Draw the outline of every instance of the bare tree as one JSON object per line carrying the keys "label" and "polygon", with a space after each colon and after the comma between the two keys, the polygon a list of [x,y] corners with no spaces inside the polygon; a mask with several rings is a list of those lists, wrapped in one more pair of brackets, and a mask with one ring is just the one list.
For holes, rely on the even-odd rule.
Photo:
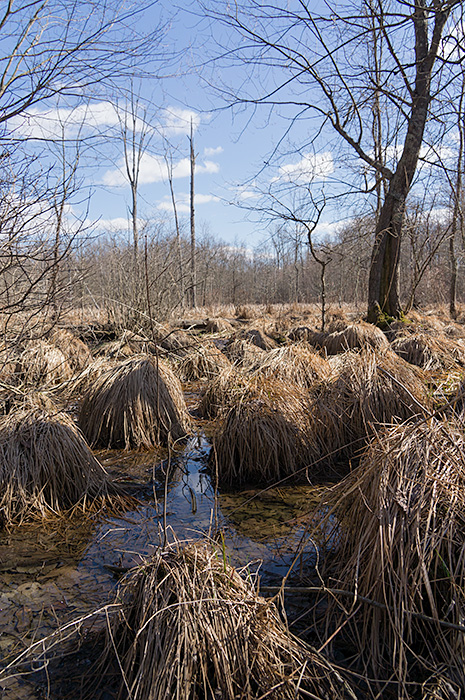
{"label": "bare tree", "polygon": [[[267,105],[273,111],[283,111],[288,121],[287,132],[306,116],[313,127],[304,147],[318,149],[323,142],[327,148],[328,128],[337,135],[338,143],[354,156],[359,179],[356,188],[368,195],[373,191],[382,201],[375,230],[368,289],[368,318],[377,323],[386,315],[396,317],[402,313],[399,289],[399,262],[405,204],[416,174],[422,145],[426,137],[437,138],[441,127],[433,118],[444,84],[450,89],[457,81],[457,61],[448,61],[442,50],[442,39],[446,27],[458,19],[451,15],[455,7],[460,14],[461,0],[420,0],[408,1],[372,0],[342,7],[327,2],[325,14],[318,14],[307,0],[296,0],[289,3],[262,3],[257,0],[245,0],[231,11],[219,2],[209,6],[210,14],[238,32],[244,40],[222,48],[221,59],[246,67],[248,80],[221,92],[233,104]],[[374,42],[377,64],[370,69],[365,60],[367,43]],[[366,175],[367,169],[374,181],[373,186]],[[386,182],[385,193],[380,185]]]}
{"label": "bare tree", "polygon": [[190,304],[192,308],[196,308],[196,289],[197,285],[196,272],[196,245],[195,222],[195,187],[194,182],[196,158],[194,147],[193,130],[193,123],[191,118],[191,123],[189,140],[190,148],[190,243],[191,247],[190,252],[190,270],[191,274],[190,285]]}

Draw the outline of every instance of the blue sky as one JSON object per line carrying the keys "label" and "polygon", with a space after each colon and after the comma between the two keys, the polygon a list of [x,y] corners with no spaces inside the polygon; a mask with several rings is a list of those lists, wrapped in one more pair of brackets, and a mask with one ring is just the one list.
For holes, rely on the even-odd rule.
{"label": "blue sky", "polygon": [[[247,111],[226,109],[223,101],[207,83],[212,76],[199,65],[214,52],[213,43],[224,30],[219,27],[212,25],[191,12],[160,3],[155,5],[139,19],[144,28],[169,19],[161,50],[178,52],[178,61],[157,65],[155,72],[175,73],[173,77],[145,79],[137,82],[135,92],[142,97],[136,129],[139,135],[146,129],[146,146],[140,166],[138,214],[141,220],[156,221],[163,219],[171,227],[173,215],[164,154],[172,158],[174,185],[179,214],[188,233],[189,181],[189,132],[192,119],[196,155],[196,217],[198,234],[207,233],[230,244],[254,246],[266,239],[274,224],[268,226],[259,216],[231,203],[236,202],[250,209],[257,201],[255,175],[263,170],[267,158],[284,131],[281,123]],[[59,139],[63,133],[69,141],[68,150],[70,162],[73,157],[73,139],[79,135],[98,145],[97,150],[83,146],[78,174],[84,188],[69,209],[69,215],[87,216],[87,223],[95,222],[98,231],[123,231],[127,227],[130,190],[125,172],[123,144],[120,133],[120,123],[128,103],[123,96],[116,103],[102,96],[91,102],[84,93],[81,98],[62,100],[58,103],[40,103],[25,114],[10,120],[8,127],[17,136],[32,139]],[[280,168],[262,179],[266,186],[277,174],[305,176],[305,172],[317,172],[317,179],[325,179],[335,169],[331,154],[326,152],[322,168],[307,154],[291,154],[281,162]],[[320,227],[323,232],[333,230],[331,215]],[[91,193],[87,202],[85,192]]]}
{"label": "blue sky", "polygon": [[[277,224],[264,222],[259,214],[245,211],[261,205],[256,191],[272,189],[287,198],[290,191],[297,192],[312,183],[311,192],[318,199],[324,187],[328,202],[315,233],[330,234],[352,217],[359,204],[358,198],[347,201],[338,198],[361,162],[339,147],[333,133],[323,129],[311,146],[306,147],[318,132],[321,119],[306,112],[305,118],[295,121],[289,134],[283,138],[293,113],[282,108],[278,112],[249,108],[227,109],[218,91],[210,87],[236,81],[252,91],[264,87],[256,80],[275,81],[273,72],[248,75],[245,67],[231,68],[225,77],[218,66],[208,62],[220,44],[228,42],[228,31],[217,23],[205,20],[194,1],[190,10],[174,7],[166,0],[152,5],[138,21],[143,30],[166,22],[167,29],[161,40],[158,55],[177,53],[177,60],[159,61],[153,68],[153,74],[167,77],[147,77],[135,82],[134,93],[141,96],[135,125],[136,141],[144,135],[145,143],[140,165],[138,214],[141,220],[166,222],[167,227],[173,226],[173,214],[166,174],[166,155],[172,160],[174,185],[178,210],[188,233],[189,189],[189,133],[192,122],[197,156],[196,179],[196,217],[199,236],[205,232],[230,244],[254,246],[266,239]],[[8,123],[17,136],[58,138],[64,133],[69,140],[69,156],[72,161],[73,139],[79,134],[86,137],[82,151],[79,172],[85,192],[91,193],[88,205],[80,193],[68,214],[87,215],[87,222],[99,231],[124,231],[127,226],[130,191],[125,172],[121,127],[128,105],[128,98],[102,95],[90,102],[83,96],[58,104],[42,103]],[[268,160],[279,143],[281,157],[268,166]],[[88,144],[97,144],[97,149],[87,148]],[[243,210],[231,202],[243,205]]]}

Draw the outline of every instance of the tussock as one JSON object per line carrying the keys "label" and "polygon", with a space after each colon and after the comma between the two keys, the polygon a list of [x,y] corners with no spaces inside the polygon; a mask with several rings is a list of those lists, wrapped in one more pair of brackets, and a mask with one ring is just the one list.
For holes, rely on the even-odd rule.
{"label": "tussock", "polygon": [[309,342],[309,338],[316,332],[307,326],[299,326],[293,328],[288,331],[287,336],[288,339],[293,342]]}
{"label": "tussock", "polygon": [[271,338],[264,332],[257,328],[248,328],[250,329],[245,329],[239,332],[236,337],[239,340],[244,340],[249,342],[253,345],[263,350],[268,351],[276,347],[277,345],[275,341]]}
{"label": "tussock", "polygon": [[234,338],[224,349],[224,353],[230,361],[240,367],[249,368],[255,364],[259,359],[264,357],[265,351],[249,341]]}
{"label": "tussock", "polygon": [[227,334],[233,332],[234,329],[232,324],[226,319],[220,318],[207,318],[206,327],[206,332],[212,334]]}
{"label": "tussock", "polygon": [[396,338],[391,343],[392,350],[406,361],[427,370],[435,371],[450,370],[458,365],[465,366],[465,347],[458,341],[444,334],[435,336],[427,333],[416,332]]}
{"label": "tussock", "polygon": [[[464,691],[463,672],[464,632],[441,625],[440,620],[463,627],[465,610],[465,444],[463,433],[446,423],[432,420],[415,425],[391,426],[375,435],[357,470],[327,494],[323,504],[341,518],[336,537],[337,549],[330,566],[335,587],[353,591],[356,584],[356,594],[375,602],[379,607],[361,602],[350,608],[349,635],[366,665],[368,673],[393,677],[401,683],[417,679],[419,670],[447,668],[452,677],[458,678]],[[330,614],[335,624],[339,624],[342,606],[330,603]]]}
{"label": "tussock", "polygon": [[303,467],[311,462],[312,437],[309,431],[307,393],[296,386],[289,386],[273,380],[273,382],[251,383],[247,388],[248,396],[237,394],[222,424],[213,437],[212,470],[219,483],[224,487],[235,488],[247,484],[270,484],[295,474]]}
{"label": "tussock", "polygon": [[56,413],[49,416],[43,408],[54,408],[50,401],[36,397],[30,401],[31,406],[24,405],[23,409],[11,411],[0,423],[0,521],[3,526],[19,523],[32,517],[45,517],[72,509],[84,512],[101,507],[107,502],[121,505],[122,498],[117,489],[111,482],[104,469],[93,455],[83,437],[69,417],[62,413]]}
{"label": "tussock", "polygon": [[177,330],[169,331],[158,341],[161,347],[165,350],[173,353],[178,356],[182,356],[186,353],[186,349],[193,345],[196,341],[195,336],[192,336],[180,329],[175,329]]}
{"label": "tussock", "polygon": [[298,344],[272,350],[252,366],[251,371],[258,375],[271,379],[275,378],[283,382],[291,382],[303,388],[308,388],[318,381],[328,377],[330,373],[330,366],[327,361],[308,346]]}
{"label": "tussock", "polygon": [[199,346],[190,348],[187,352],[185,356],[181,358],[176,367],[176,373],[185,381],[195,381],[201,379],[210,379],[215,377],[223,370],[229,368],[231,364],[227,357],[217,348],[213,342],[205,341]]}
{"label": "tussock", "polygon": [[366,350],[359,353],[349,352],[336,357],[331,363],[333,371],[329,378],[317,384],[310,390],[311,400],[310,417],[314,438],[319,445],[319,452],[322,457],[330,452],[334,452],[334,457],[351,459],[358,453],[377,426],[407,420],[419,415],[424,416],[426,411],[430,411],[431,405],[424,379],[420,370],[411,366],[390,352],[378,353],[372,350]]}
{"label": "tussock", "polygon": [[151,560],[129,574],[120,587],[121,611],[112,619],[103,665],[116,668],[120,679],[118,699],[151,700],[162,698],[176,698],[180,700],[194,700],[220,697],[226,700],[241,698],[249,700],[303,700],[307,698],[323,698],[327,700],[343,700],[355,697],[346,683],[322,656],[293,637],[282,622],[273,603],[258,596],[250,580],[246,580],[217,553],[203,544],[194,544],[181,549],[174,546],[159,553]]}
{"label": "tussock", "polygon": [[190,423],[180,383],[166,364],[148,356],[140,356],[130,359],[100,375],[91,386],[84,398],[81,407],[79,421],[80,426],[91,446],[134,448],[151,448],[161,444],[166,445],[186,437],[189,431]]}
{"label": "tussock", "polygon": [[91,353],[87,345],[66,329],[56,329],[51,336],[50,340],[52,344],[59,348],[63,352],[73,371],[81,371],[91,362],[92,358]]}
{"label": "tussock", "polygon": [[17,372],[24,384],[28,386],[38,386],[55,385],[68,380],[73,376],[74,372],[64,353],[60,349],[53,345],[42,340],[37,340],[30,342],[20,356],[18,361]]}
{"label": "tussock", "polygon": [[99,376],[115,367],[115,363],[104,357],[98,357],[86,366],[82,371],[77,374],[69,381],[64,389],[67,397],[77,399],[81,398],[90,388]]}
{"label": "tussock", "polygon": [[328,355],[334,355],[350,349],[364,349],[371,348],[379,350],[384,350],[389,347],[389,343],[383,332],[375,326],[364,322],[347,325],[343,329],[325,332],[318,332],[308,333],[306,340],[317,348],[324,349]]}
{"label": "tussock", "polygon": [[220,372],[208,385],[203,391],[201,396],[199,408],[200,413],[203,417],[213,419],[224,415],[236,402],[239,398],[243,399],[254,394],[254,387],[251,380],[235,366],[231,365]]}

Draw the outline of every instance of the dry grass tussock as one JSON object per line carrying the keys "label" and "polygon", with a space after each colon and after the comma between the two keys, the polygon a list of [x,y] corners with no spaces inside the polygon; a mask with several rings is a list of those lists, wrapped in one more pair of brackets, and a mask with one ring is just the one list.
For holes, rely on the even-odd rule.
{"label": "dry grass tussock", "polygon": [[259,359],[264,357],[265,351],[248,340],[236,339],[234,336],[233,338],[224,349],[224,353],[230,361],[240,367],[249,368],[253,366]]}
{"label": "dry grass tussock", "polygon": [[149,449],[156,446],[171,444],[187,436],[190,428],[190,422],[180,383],[166,364],[149,356],[137,356],[109,369],[98,377],[87,392],[81,404],[79,423],[84,434],[91,445],[104,447],[143,448]]}
{"label": "dry grass tussock", "polygon": [[422,332],[412,332],[408,333],[404,334],[394,339],[391,343],[392,350],[409,363],[430,371],[449,371],[458,365],[465,366],[465,346],[459,341],[443,333],[434,334]]}
{"label": "dry grass tussock", "polygon": [[206,327],[206,332],[212,334],[230,334],[234,329],[233,325],[226,319],[222,318],[207,318]]}
{"label": "dry grass tussock", "polygon": [[246,376],[237,366],[231,365],[229,367],[221,370],[215,378],[209,382],[207,387],[203,390],[200,401],[199,410],[201,415],[206,418],[213,419],[224,415],[235,403],[238,397],[253,396],[254,390],[251,378]]}
{"label": "dry grass tussock", "polygon": [[45,517],[71,510],[86,511],[101,507],[106,503],[122,506],[123,500],[117,488],[113,485],[104,469],[93,455],[83,437],[69,417],[62,413],[48,414],[43,408],[51,409],[53,405],[36,397],[20,409],[15,410],[2,419],[0,426],[0,521],[3,526],[15,524],[33,517]]}
{"label": "dry grass tussock", "polygon": [[[427,669],[446,669],[446,674],[465,691],[465,681],[463,673],[465,600],[465,443],[463,432],[446,423],[432,419],[415,425],[392,426],[375,435],[357,470],[326,494],[323,505],[340,518],[336,536],[337,548],[329,566],[332,579],[330,587],[352,591],[374,603],[359,602],[344,609],[350,610],[348,634],[365,664],[367,673],[396,679],[400,684],[399,697],[407,697],[404,684],[419,677]],[[344,619],[343,610],[347,600],[340,599],[341,606],[332,601],[328,612],[335,625]]]}
{"label": "dry grass tussock", "polygon": [[380,329],[373,325],[361,321],[354,324],[346,325],[342,320],[336,324],[330,325],[327,332],[319,332],[307,333],[307,341],[316,347],[323,350],[329,355],[334,355],[352,349],[363,349],[370,348],[378,350],[383,350],[389,348],[389,343],[385,335]]}
{"label": "dry grass tussock", "polygon": [[210,341],[203,341],[201,345],[198,345],[189,349],[185,356],[180,359],[175,368],[176,374],[184,381],[195,381],[201,379],[211,379],[215,377],[222,371],[231,367],[231,363],[225,355]]}
{"label": "dry grass tussock", "polygon": [[74,372],[64,353],[57,347],[43,340],[37,340],[29,342],[25,349],[19,356],[17,367],[17,373],[23,383],[28,386],[50,386],[59,384],[72,378]]}
{"label": "dry grass tussock", "polygon": [[110,623],[103,668],[118,668],[119,684],[118,699],[149,700],[172,698],[179,700],[205,700],[212,698],[255,700],[303,700],[310,697],[331,700],[355,699],[353,692],[324,657],[292,636],[281,620],[274,604],[258,595],[250,578],[244,579],[219,553],[202,543],[183,547],[171,546],[129,574],[121,584],[118,597],[122,606]]}
{"label": "dry grass tussock", "polygon": [[92,359],[92,356],[88,346],[67,329],[55,329],[50,338],[51,343],[62,351],[70,365],[73,371],[81,371],[87,366]]}
{"label": "dry grass tussock", "polygon": [[268,324],[259,324],[263,326],[259,329],[255,323],[253,327],[243,329],[236,334],[236,340],[244,340],[249,342],[261,349],[267,351],[277,347],[277,342],[267,335],[265,327],[268,329]]}
{"label": "dry grass tussock", "polygon": [[337,356],[330,363],[332,370],[331,376],[310,388],[311,403],[310,416],[313,438],[318,445],[318,451],[322,459],[329,453],[334,453],[334,457],[349,459],[355,456],[379,424],[391,424],[422,416],[431,409],[431,401],[428,395],[426,383],[421,371],[404,362],[392,352],[377,352],[373,350],[365,350],[357,353],[353,351]]}
{"label": "dry grass tussock", "polygon": [[76,400],[81,398],[90,388],[99,376],[115,367],[115,362],[109,360],[105,357],[98,357],[91,362],[80,372],[72,377],[63,388],[64,395],[70,400]]}
{"label": "dry grass tussock", "polygon": [[257,374],[270,379],[275,378],[283,382],[291,382],[303,388],[308,388],[316,382],[329,376],[331,368],[327,360],[317,353],[309,346],[301,343],[271,350],[251,367],[251,371]]}
{"label": "dry grass tussock", "polygon": [[[309,429],[307,393],[295,385],[284,384],[275,380],[266,382],[250,382],[243,393],[237,392],[223,423],[213,437],[212,462],[212,470],[220,485],[229,488],[236,488],[245,484],[271,484],[288,477],[297,476],[301,469],[312,462],[314,446]],[[299,473],[300,478],[306,475]]]}

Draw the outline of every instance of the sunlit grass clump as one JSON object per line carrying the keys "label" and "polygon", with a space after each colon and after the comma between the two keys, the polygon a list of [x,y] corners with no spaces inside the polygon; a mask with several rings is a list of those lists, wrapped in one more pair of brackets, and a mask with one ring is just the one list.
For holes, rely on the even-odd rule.
{"label": "sunlit grass clump", "polygon": [[444,669],[452,678],[463,678],[465,599],[465,440],[462,432],[445,422],[432,419],[413,425],[390,426],[375,435],[357,469],[324,498],[324,508],[339,518],[339,526],[330,534],[333,553],[328,559],[328,573],[335,588],[356,592],[362,599],[352,608],[346,598],[339,600],[340,605],[332,604],[328,618],[336,628],[345,618],[344,610],[350,610],[347,633],[367,667],[368,674],[395,679],[401,683],[417,678],[428,669]]}
{"label": "sunlit grass clump", "polygon": [[176,368],[176,372],[184,381],[195,381],[201,379],[211,379],[217,376],[221,371],[230,367],[231,363],[225,355],[210,341],[204,341],[201,345],[193,346],[187,350],[185,355],[179,361]]}
{"label": "sunlit grass clump", "polygon": [[234,397],[230,396],[230,407],[214,436],[211,462],[215,477],[223,487],[234,488],[248,484],[270,485],[288,477],[302,477],[305,466],[311,464],[314,448],[309,427],[308,413],[309,407],[307,393],[295,385],[288,385],[275,381],[263,381],[246,384],[242,392],[238,391]]}
{"label": "sunlit grass clump", "polygon": [[188,435],[190,428],[190,422],[180,383],[166,364],[150,356],[138,356],[108,369],[96,378],[88,390],[81,404],[79,424],[90,445],[112,448],[144,448],[149,449],[161,445],[172,444]]}
{"label": "sunlit grass clump", "polygon": [[91,452],[84,438],[71,419],[61,412],[48,414],[53,407],[48,399],[38,399],[34,404],[25,402],[23,408],[15,409],[0,421],[0,524],[6,526],[36,517],[44,518],[71,510],[84,512],[104,505],[122,501],[119,491],[111,482],[105,470]]}
{"label": "sunlit grass clump", "polygon": [[309,698],[324,698],[328,700],[343,700],[355,697],[347,685],[324,657],[294,638],[282,622],[274,605],[258,595],[252,582],[228,564],[221,554],[202,544],[192,544],[181,549],[176,546],[160,551],[154,558],[131,572],[122,583],[119,593],[120,611],[111,621],[103,664],[114,669],[120,678],[118,699],[130,697],[140,700],[171,698],[190,700],[213,698],[259,700],[303,700]]}

